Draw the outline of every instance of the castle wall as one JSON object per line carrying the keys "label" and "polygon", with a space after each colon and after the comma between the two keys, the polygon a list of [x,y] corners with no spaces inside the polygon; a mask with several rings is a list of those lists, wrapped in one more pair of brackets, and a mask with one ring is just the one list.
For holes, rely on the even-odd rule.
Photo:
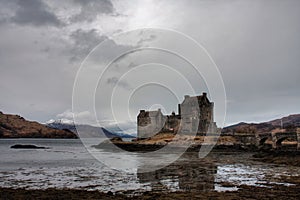
{"label": "castle wall", "polygon": [[180,125],[181,119],[180,115],[175,115],[175,113],[172,113],[172,115],[166,116],[166,120],[163,130],[163,132],[171,132],[176,133],[178,130]]}
{"label": "castle wall", "polygon": [[156,111],[141,111],[141,113],[139,114],[137,122],[138,122],[138,138],[147,138],[152,136],[162,131],[166,121],[166,116],[163,115],[160,110]]}
{"label": "castle wall", "polygon": [[172,132],[176,133],[179,131],[184,134],[199,135],[207,133],[208,131],[212,132],[210,127],[215,127],[213,114],[214,104],[208,100],[205,92],[203,95],[190,97],[191,96],[186,95],[184,101],[180,104],[178,104],[178,110],[179,114],[177,116],[173,111],[172,115],[166,116],[162,114],[160,109],[157,111],[147,111],[141,110],[138,116],[138,138],[145,138],[150,137],[160,132]]}
{"label": "castle wall", "polygon": [[200,111],[197,98],[193,97],[185,96],[185,98],[181,105],[180,104],[181,112],[181,116],[182,120],[181,127],[180,131],[183,133],[190,134],[196,134],[198,128],[199,122],[199,115]]}
{"label": "castle wall", "polygon": [[203,96],[199,96],[193,97],[185,96],[184,100],[180,106],[181,111],[182,123],[181,131],[184,133],[189,133],[194,135],[196,133],[206,133],[208,130],[209,126],[213,121],[213,103],[209,102],[209,101],[206,96],[206,94],[201,95]]}

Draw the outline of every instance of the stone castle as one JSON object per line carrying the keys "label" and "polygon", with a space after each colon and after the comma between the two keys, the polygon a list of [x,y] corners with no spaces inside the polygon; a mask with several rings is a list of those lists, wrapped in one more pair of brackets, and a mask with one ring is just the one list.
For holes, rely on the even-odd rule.
{"label": "stone castle", "polygon": [[176,134],[179,130],[180,133],[198,135],[203,135],[207,133],[217,133],[217,127],[214,121],[214,103],[209,101],[205,92],[201,96],[191,96],[185,95],[183,102],[180,104],[178,104],[178,115],[174,112],[170,115],[163,115],[160,109],[153,111],[149,111],[141,110],[137,117],[137,134],[138,138],[148,138],[158,133],[169,132]]}

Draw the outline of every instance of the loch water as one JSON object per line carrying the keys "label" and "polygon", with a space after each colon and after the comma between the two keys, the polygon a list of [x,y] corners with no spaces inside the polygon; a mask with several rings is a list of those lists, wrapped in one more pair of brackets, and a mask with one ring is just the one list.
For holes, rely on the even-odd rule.
{"label": "loch water", "polygon": [[[138,166],[133,167],[133,169],[126,172],[113,169],[93,157],[87,150],[79,139],[0,139],[0,187],[15,188],[41,189],[52,188],[72,188],[88,190],[93,190],[119,192],[125,192],[133,194],[148,191],[194,191],[217,190],[215,191],[237,190],[242,185],[247,185],[263,187],[269,187],[270,184],[275,184],[288,186],[292,184],[281,180],[281,176],[296,176],[300,175],[300,168],[291,166],[277,165],[259,162],[252,159],[252,153],[238,152],[215,152],[211,153],[204,159],[200,159],[193,153],[188,153],[181,157],[173,163],[157,170],[142,173]],[[39,146],[48,147],[45,149],[13,149],[9,147],[15,144],[33,144]],[[113,157],[115,154],[109,151],[99,149],[95,149],[94,152],[100,152]],[[225,182],[228,186],[223,186]]]}

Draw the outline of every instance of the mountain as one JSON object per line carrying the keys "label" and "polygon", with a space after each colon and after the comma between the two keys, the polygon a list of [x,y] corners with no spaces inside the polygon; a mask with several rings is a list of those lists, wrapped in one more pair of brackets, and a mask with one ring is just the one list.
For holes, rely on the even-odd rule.
{"label": "mountain", "polygon": [[0,112],[0,138],[77,138],[76,134],[75,134],[69,130],[65,129],[66,130],[60,130],[48,127],[44,125],[37,122],[29,121],[18,115],[6,114]]}
{"label": "mountain", "polygon": [[57,129],[62,130],[67,129],[77,134],[78,130],[79,131],[90,137],[106,137],[111,138],[115,137],[130,138],[135,138],[132,136],[127,134],[117,133],[112,133],[106,129],[102,127],[97,127],[89,125],[76,125],[76,127],[74,123],[66,123],[62,120],[59,120],[55,121],[50,121],[50,123],[47,123],[46,126]]}
{"label": "mountain", "polygon": [[282,130],[280,131],[295,132],[296,128],[300,128],[300,114],[294,114],[282,118],[260,123],[248,123],[242,122],[234,125],[228,126],[222,129],[222,133],[224,134],[229,133],[263,133]]}
{"label": "mountain", "polygon": [[294,115],[290,115],[286,117],[280,118],[282,119],[277,119],[267,122],[267,123],[272,125],[275,126],[281,126],[281,122],[284,127],[287,126],[293,126],[300,127],[300,114],[292,114]]}

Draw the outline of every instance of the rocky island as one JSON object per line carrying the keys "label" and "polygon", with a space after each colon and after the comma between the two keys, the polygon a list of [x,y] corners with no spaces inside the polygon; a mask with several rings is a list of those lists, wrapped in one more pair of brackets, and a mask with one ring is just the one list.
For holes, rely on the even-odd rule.
{"label": "rocky island", "polygon": [[[170,115],[164,115],[160,109],[153,111],[140,110],[137,119],[137,138],[129,142],[116,137],[111,139],[111,142],[122,149],[130,151],[152,151],[157,150],[169,144],[177,148],[188,145],[190,150],[197,150],[203,145],[213,145],[215,149],[248,150],[253,151],[262,149],[283,150],[296,151],[300,150],[300,115],[292,115],[283,118],[257,124],[253,123],[249,124],[245,123],[241,123],[229,126],[222,129],[217,127],[216,122],[214,122],[214,102],[210,102],[206,93],[201,94],[203,95],[195,96],[185,95],[183,102],[178,105],[178,115],[174,112]],[[95,146],[98,148],[105,147],[108,142]]]}

